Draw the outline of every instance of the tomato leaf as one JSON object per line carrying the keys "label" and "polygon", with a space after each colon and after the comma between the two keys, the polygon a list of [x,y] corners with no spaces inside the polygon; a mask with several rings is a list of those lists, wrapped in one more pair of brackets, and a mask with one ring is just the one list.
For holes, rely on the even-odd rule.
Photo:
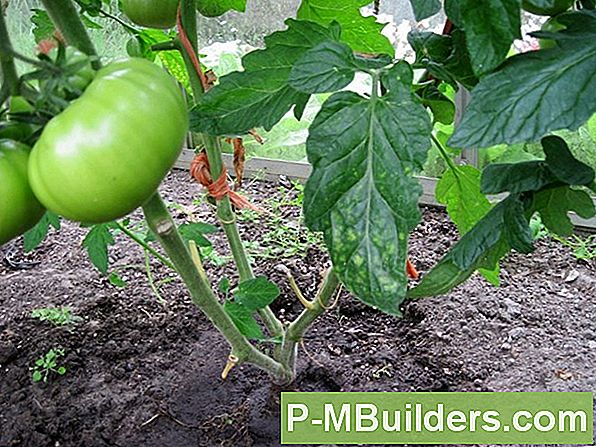
{"label": "tomato leaf", "polygon": [[230,301],[226,301],[224,305],[224,311],[229,315],[233,322],[242,334],[246,336],[247,338],[255,340],[262,340],[265,338],[261,328],[253,316],[252,311],[243,305]]}
{"label": "tomato leaf", "polygon": [[375,17],[363,17],[360,11],[362,7],[370,4],[372,0],[344,0],[340,2],[333,0],[302,0],[297,13],[297,18],[314,22],[327,26],[333,22],[338,22],[342,30],[341,41],[347,44],[356,52],[368,54],[386,54],[394,57],[395,50],[389,40],[381,32],[386,24],[377,23]]}
{"label": "tomato leaf", "polygon": [[596,64],[596,11],[582,11],[562,15],[558,20],[568,25],[567,29],[557,33],[548,34],[559,44],[554,48],[521,54],[511,57],[501,70],[485,77],[472,92],[472,100],[465,113],[462,121],[450,141],[451,145],[459,147],[487,147],[502,143],[513,143],[537,140],[550,131],[565,128],[574,130],[587,121],[596,109],[596,76],[594,76]]}
{"label": "tomato leaf", "polygon": [[596,215],[596,211],[591,196],[584,191],[572,189],[568,186],[562,186],[560,187],[547,189],[536,194],[535,199],[535,206],[541,216],[543,224],[551,231],[561,236],[570,236],[573,232],[573,225],[568,215],[568,211],[574,211],[581,217],[588,219]]}
{"label": "tomato leaf", "polygon": [[57,230],[61,228],[60,217],[50,211],[46,211],[46,212],[40,221],[32,228],[24,234],[24,246],[25,252],[30,252],[39,246],[45,239],[51,226]]}
{"label": "tomato leaf", "polygon": [[[436,186],[435,195],[438,202],[446,205],[448,214],[457,227],[461,235],[467,233],[492,207],[489,201],[480,189],[480,171],[469,165],[451,167],[443,175]],[[499,265],[492,269],[480,269],[480,273],[491,283],[495,286],[499,286]]]}
{"label": "tomato leaf", "polygon": [[246,8],[246,0],[196,0],[197,9],[204,17],[217,17],[231,10],[234,10],[240,12],[244,12]]}
{"label": "tomato leaf", "polygon": [[479,2],[478,0],[459,0],[462,27],[465,31],[466,39],[473,70],[479,76],[491,72],[504,61],[510,49],[514,39],[521,38],[521,31],[520,0],[487,0]]}
{"label": "tomato leaf", "polygon": [[420,21],[429,17],[433,16],[441,10],[441,0],[410,0],[411,5],[415,15],[416,21]]}
{"label": "tomato leaf", "polygon": [[339,90],[347,86],[354,78],[355,73],[359,70],[351,48],[347,45],[339,42],[326,41],[308,51],[295,63],[291,71],[288,82],[295,89],[309,94],[331,92]]}
{"label": "tomato leaf", "polygon": [[458,83],[462,84],[465,88],[471,89],[478,83],[478,79],[474,73],[472,68],[465,41],[465,36],[461,30],[455,29],[449,37],[429,32],[411,31],[408,35],[408,41],[416,53],[416,58],[415,67],[427,69],[434,77],[445,81],[451,84],[454,88],[458,88]]}
{"label": "tomato leaf", "polygon": [[203,235],[210,234],[218,231],[217,227],[209,224],[203,223],[191,223],[189,224],[183,224],[179,226],[178,230],[182,238],[186,241],[192,240],[200,247],[211,247],[212,243]]}
{"label": "tomato leaf", "polygon": [[587,185],[593,182],[595,177],[595,172],[591,167],[576,159],[571,153],[565,140],[557,136],[549,136],[542,139],[541,143],[546,156],[546,162],[553,175],[559,180],[569,185]]}
{"label": "tomato leaf", "polygon": [[241,282],[233,292],[234,297],[236,302],[242,305],[251,311],[255,311],[264,308],[270,304],[279,296],[280,292],[279,288],[262,275],[253,279]]}
{"label": "tomato leaf", "polygon": [[314,231],[324,231],[325,241],[335,268],[344,285],[364,302],[391,314],[400,314],[399,306],[405,296],[407,280],[405,271],[408,233],[414,228],[420,217],[417,201],[421,193],[421,186],[411,175],[422,169],[430,144],[431,123],[427,112],[410,91],[412,71],[403,61],[391,69],[383,80],[388,92],[382,97],[367,98],[352,92],[340,92],[333,95],[326,101],[311,126],[307,146],[308,158],[314,169],[305,187],[304,210],[306,224]]}
{"label": "tomato leaf", "polygon": [[481,184],[481,189],[484,194],[497,194],[505,192],[517,193],[527,191],[537,191],[549,185],[557,183],[557,179],[552,173],[545,161],[539,160],[533,160],[529,161],[516,163],[497,163],[489,165],[484,169]]}
{"label": "tomato leaf", "polygon": [[442,93],[438,88],[433,85],[428,85],[418,92],[423,104],[432,110],[434,121],[444,124],[450,124],[454,122],[455,114],[455,105],[452,100]]}
{"label": "tomato leaf", "polygon": [[338,40],[336,28],[328,29],[314,23],[289,19],[286,23],[289,29],[277,32],[265,38],[266,49],[253,51],[243,58],[244,72],[234,72],[222,77],[219,84],[208,92],[201,103],[191,110],[191,129],[196,132],[202,132],[214,135],[234,135],[243,134],[256,127],[263,127],[268,131],[295,105],[303,110],[309,95],[298,91],[289,85],[288,81],[293,64],[308,50],[327,40]]}
{"label": "tomato leaf", "polygon": [[85,247],[92,263],[102,274],[107,274],[108,266],[108,248],[115,243],[111,230],[113,226],[112,222],[105,224],[93,225],[83,241],[83,247]]}
{"label": "tomato leaf", "polygon": [[435,191],[436,198],[439,203],[446,205],[448,214],[455,224],[461,234],[467,233],[492,207],[485,195],[480,191],[480,172],[474,166],[465,165],[463,166],[456,166],[447,170],[443,175],[437,184]]}
{"label": "tomato leaf", "polygon": [[516,204],[517,196],[510,196],[495,206],[468,232],[463,236],[430,272],[425,275],[419,285],[408,292],[408,297],[413,298],[438,295],[446,293],[469,278],[477,269],[482,268],[491,270],[495,268],[499,259],[509,251],[510,247],[506,242],[505,231],[507,224],[504,216],[507,208]]}
{"label": "tomato leaf", "polygon": [[31,21],[33,25],[33,29],[32,31],[36,44],[46,39],[52,38],[56,29],[53,23],[48,14],[45,10],[39,9],[32,9],[33,14],[31,17]]}

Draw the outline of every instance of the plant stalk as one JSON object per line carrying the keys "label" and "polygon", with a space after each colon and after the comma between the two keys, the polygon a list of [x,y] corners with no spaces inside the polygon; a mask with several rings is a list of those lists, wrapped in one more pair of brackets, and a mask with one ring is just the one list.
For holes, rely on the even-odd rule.
{"label": "plant stalk", "polygon": [[[217,215],[223,227],[229,243],[232,254],[240,276],[240,282],[253,279],[254,275],[239,233],[235,215],[228,196],[217,202]],[[194,0],[182,0],[180,8],[182,26],[195,54],[198,52],[198,45],[196,19],[196,6]],[[201,135],[208,158],[212,179],[219,179],[224,167],[220,140],[216,137],[204,134]],[[197,104],[206,91],[187,51],[182,51],[193,91],[195,103]],[[283,326],[279,320],[273,313],[270,308],[259,309],[259,314],[271,336],[281,336],[284,330]]]}
{"label": "plant stalk", "polygon": [[164,265],[175,271],[176,270],[173,264],[168,259],[163,256],[147,243],[140,238],[133,232],[121,223],[116,220],[116,224],[121,231],[132,240],[140,246],[147,252],[151,254],[156,258]]}
{"label": "plant stalk", "polygon": [[94,46],[74,4],[71,0],[41,0],[48,13],[52,21],[68,43],[74,46],[84,53],[91,57],[93,69],[97,70],[101,68],[101,64]]}
{"label": "plant stalk", "polygon": [[232,353],[242,362],[251,363],[269,373],[277,383],[288,383],[292,378],[291,372],[279,363],[255,348],[238,329],[224,310],[214,294],[205,275],[195,265],[188,249],[179,234],[172,218],[158,193],[156,193],[143,206],[144,214],[149,225],[175,266],[177,271],[187,286],[194,304],[202,311],[225,338],[232,347]]}
{"label": "plant stalk", "polygon": [[0,91],[0,95],[3,99],[0,103],[1,106],[9,95],[15,96],[19,94],[19,85],[20,83],[14,60],[14,51],[12,47],[5,17],[5,12],[3,4],[0,1],[0,67],[2,74],[2,87]]}
{"label": "plant stalk", "polygon": [[324,313],[327,309],[340,284],[339,280],[332,267],[327,273],[318,291],[315,299],[311,308],[305,309],[287,328],[283,339],[279,361],[284,365],[293,370],[295,367],[295,361],[297,346],[302,339],[306,331],[318,317]]}

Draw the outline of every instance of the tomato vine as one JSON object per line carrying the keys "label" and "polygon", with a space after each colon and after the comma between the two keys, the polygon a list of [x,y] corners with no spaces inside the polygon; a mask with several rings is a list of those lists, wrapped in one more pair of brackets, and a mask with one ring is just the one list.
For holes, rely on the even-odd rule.
{"label": "tomato vine", "polygon": [[[196,12],[210,17],[246,9],[246,0],[186,0],[163,3],[164,11],[151,9],[152,2],[124,1],[124,12],[138,26],[177,27],[170,31],[138,28],[109,8],[110,0],[43,0],[45,11],[36,12],[36,38],[53,40],[58,56],[40,55],[37,60],[15,53],[0,9],[0,59],[3,77],[0,103],[23,97],[32,109],[3,113],[0,131],[21,122],[30,126],[25,136],[9,134],[34,146],[31,167],[33,189],[44,206],[74,220],[100,222],[92,228],[84,244],[103,272],[107,273],[107,251],[119,231],[181,275],[193,300],[227,339],[231,347],[223,377],[238,363],[249,362],[269,372],[277,382],[287,383],[295,377],[296,346],[312,323],[330,306],[341,284],[363,302],[390,314],[400,315],[405,300],[445,293],[478,271],[498,285],[499,261],[512,250],[529,254],[534,248],[529,220],[538,213],[549,230],[563,237],[573,231],[569,211],[590,219],[596,212],[590,191],[596,192],[593,168],[575,158],[565,141],[551,132],[581,127],[596,111],[596,14],[593,1],[568,2],[503,0],[410,0],[418,22],[443,11],[448,16],[443,32],[411,31],[407,38],[415,53],[415,61],[400,60],[375,17],[362,14],[362,8],[372,5],[378,13],[380,1],[364,0],[302,0],[295,17],[286,19],[286,28],[265,37],[265,46],[243,56],[242,69],[215,80],[208,77],[200,60]],[[306,152],[313,170],[304,190],[304,221],[313,230],[322,232],[333,264],[312,300],[303,296],[290,274],[289,282],[305,309],[297,319],[285,326],[270,309],[280,290],[265,278],[255,276],[240,236],[223,162],[221,140],[237,141],[259,129],[269,130],[290,112],[300,120],[311,97],[324,93],[325,101],[309,128]],[[77,142],[81,122],[97,110],[87,98],[102,102],[101,80],[115,65],[101,68],[90,87],[78,82],[84,70],[103,66],[84,26],[98,15],[119,22],[131,38],[126,48],[132,56],[160,62],[188,89],[190,120],[180,98],[180,113],[165,108],[157,123],[142,119],[141,90],[120,97],[121,107],[111,104],[110,110],[127,109],[135,125],[129,136],[138,160],[151,160],[145,142],[168,161],[153,167],[142,193],[123,205],[110,200],[122,193],[130,181],[119,183],[100,207],[103,184],[72,188],[69,178],[55,179],[67,163],[36,162],[38,152],[58,147],[59,136]],[[193,173],[210,191],[241,281],[220,303],[205,273],[197,244],[208,246],[209,225],[176,226],[155,188],[173,161],[189,122],[199,159]],[[418,203],[422,190],[417,174],[422,172],[433,147],[447,166],[436,190],[462,237],[416,285],[408,280],[419,275],[408,257],[408,236],[421,219]],[[457,163],[453,154],[503,144],[541,141],[543,159],[488,165],[483,171]],[[508,56],[513,41],[521,37],[521,6],[531,12],[556,16],[557,27],[531,33],[549,44],[537,51]],[[125,220],[110,224],[137,206],[142,206],[150,233],[142,238]],[[28,249],[40,242],[50,226],[59,227],[56,215],[48,213],[25,239]],[[469,89],[472,99],[460,122],[456,123],[453,90]],[[101,158],[114,161],[113,176],[117,176],[122,151],[117,142],[104,136],[107,150]],[[154,70],[149,62],[135,59],[124,63],[132,74]],[[370,80],[366,93],[347,89],[357,75]],[[13,58],[33,64],[35,70],[19,76]],[[61,38],[87,56],[69,59]],[[76,149],[88,154],[99,151],[92,143],[80,141]],[[78,124],[62,134],[55,127],[66,120]],[[159,240],[167,257],[150,248],[149,240]],[[152,110],[163,108],[157,96],[145,105]],[[455,127],[452,135],[439,135],[438,126]],[[69,170],[87,180],[91,170]],[[250,340],[271,344],[263,351]],[[162,147],[158,134],[172,135]],[[180,96],[170,85],[163,95]],[[63,207],[56,204],[69,197],[73,200]],[[236,146],[239,161],[244,151]],[[17,233],[34,224],[28,221]],[[172,129],[163,127],[170,117]]]}

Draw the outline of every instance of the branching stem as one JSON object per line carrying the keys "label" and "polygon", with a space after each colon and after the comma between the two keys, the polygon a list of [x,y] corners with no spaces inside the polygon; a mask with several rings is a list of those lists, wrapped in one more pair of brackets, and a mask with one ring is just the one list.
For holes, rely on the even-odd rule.
{"label": "branching stem", "polygon": [[286,383],[292,380],[292,373],[281,364],[256,349],[236,327],[215,296],[205,276],[196,266],[189,251],[177,230],[172,218],[158,193],[156,193],[144,204],[143,209],[147,222],[173,263],[181,277],[187,286],[193,302],[209,319],[225,338],[232,347],[232,355],[236,356],[239,362],[248,362],[268,372],[277,383]]}
{"label": "branching stem", "polygon": [[332,298],[335,294],[340,284],[339,280],[332,267],[327,273],[321,285],[311,308],[305,309],[296,320],[289,325],[284,336],[279,361],[285,365],[294,365],[297,345],[302,339],[306,331],[318,317],[324,313],[329,307]]}

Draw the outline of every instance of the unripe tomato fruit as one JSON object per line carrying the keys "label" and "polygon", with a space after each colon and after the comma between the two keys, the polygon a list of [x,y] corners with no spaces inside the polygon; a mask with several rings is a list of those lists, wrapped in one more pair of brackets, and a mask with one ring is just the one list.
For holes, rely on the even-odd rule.
{"label": "unripe tomato fruit", "polygon": [[[557,17],[552,17],[546,21],[541,28],[541,31],[552,32],[554,33],[566,28],[566,26],[560,23],[557,19]],[[547,49],[555,47],[557,45],[555,40],[546,38],[539,38],[540,49]]]}
{"label": "unripe tomato fruit", "polygon": [[133,22],[141,26],[152,28],[159,28],[164,29],[173,27],[176,22],[176,18],[179,0],[122,0],[122,9],[125,15]]}
{"label": "unripe tomato fruit", "polygon": [[94,81],[88,86],[83,95],[47,124],[32,152],[29,164],[30,183],[39,200],[49,209],[71,220],[89,223],[107,222],[124,216],[143,204],[155,191],[179,155],[188,129],[188,113],[182,94],[176,83],[163,69],[144,59],[131,58],[115,62],[98,71]]}
{"label": "unripe tomato fruit", "polygon": [[0,143],[0,246],[33,227],[41,218],[46,211],[34,195],[28,180],[28,164],[30,148],[20,143],[11,140],[3,139]]}
{"label": "unripe tomato fruit", "polygon": [[554,0],[552,7],[540,7],[527,0],[522,0],[522,6],[524,10],[533,14],[540,15],[554,16],[562,13],[570,9],[573,4],[574,0]]}

